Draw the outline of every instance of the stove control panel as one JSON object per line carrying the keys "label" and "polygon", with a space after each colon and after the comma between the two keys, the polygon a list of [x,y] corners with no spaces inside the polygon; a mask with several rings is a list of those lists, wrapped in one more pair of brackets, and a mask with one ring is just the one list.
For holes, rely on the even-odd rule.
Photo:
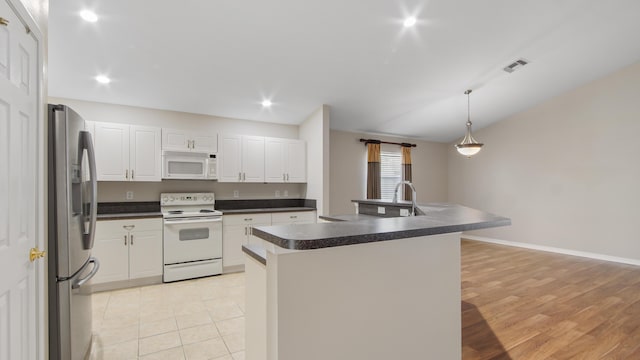
{"label": "stove control panel", "polygon": [[214,193],[162,193],[160,196],[160,200],[161,206],[174,205],[201,205],[214,204],[215,200]]}

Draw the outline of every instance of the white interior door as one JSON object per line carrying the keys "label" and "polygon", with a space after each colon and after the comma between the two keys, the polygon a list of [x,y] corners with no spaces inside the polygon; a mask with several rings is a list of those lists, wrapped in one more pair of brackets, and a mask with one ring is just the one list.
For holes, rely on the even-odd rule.
{"label": "white interior door", "polygon": [[39,70],[41,56],[38,44],[39,35],[27,32],[22,19],[27,18],[17,14],[28,14],[19,2],[3,0],[0,4],[0,71],[0,200],[0,287],[0,360],[31,359],[45,356],[36,352],[41,349],[38,336],[42,335],[37,329],[42,326],[41,313],[36,305],[41,306],[40,282],[44,274],[44,261],[29,262],[29,250],[39,244],[43,244],[41,221],[42,194],[37,191],[43,184],[37,180],[44,176],[41,170],[42,144],[42,108],[39,85],[41,77]]}

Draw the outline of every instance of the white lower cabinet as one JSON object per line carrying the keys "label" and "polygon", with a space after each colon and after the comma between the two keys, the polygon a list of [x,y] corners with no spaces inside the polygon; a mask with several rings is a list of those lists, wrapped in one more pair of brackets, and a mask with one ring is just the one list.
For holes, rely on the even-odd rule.
{"label": "white lower cabinet", "polygon": [[256,213],[237,215],[223,215],[223,267],[226,268],[244,265],[244,258],[241,245],[252,244],[267,246],[271,245],[263,240],[252,235],[252,227],[257,226],[282,225],[287,224],[316,223],[316,211],[300,211],[298,212],[260,213]]}
{"label": "white lower cabinet", "polygon": [[244,264],[244,259],[242,251],[242,245],[248,244],[251,236],[251,230],[253,226],[260,226],[271,225],[271,213],[252,213],[254,214],[226,215],[223,216],[223,267],[227,268],[231,266],[238,266]]}
{"label": "white lower cabinet", "polygon": [[100,269],[92,280],[92,284],[96,284],[149,277],[162,275],[163,267],[162,218],[153,218],[151,219],[116,220],[99,220],[96,224],[96,233],[92,255],[100,261]]}

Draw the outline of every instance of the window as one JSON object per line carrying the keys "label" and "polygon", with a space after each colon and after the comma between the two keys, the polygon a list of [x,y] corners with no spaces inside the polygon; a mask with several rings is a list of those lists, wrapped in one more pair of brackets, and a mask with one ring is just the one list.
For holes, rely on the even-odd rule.
{"label": "window", "polygon": [[[397,147],[387,148],[381,147],[381,198],[384,199],[392,200],[394,196],[394,191],[397,183],[401,181],[402,176],[401,153]],[[401,198],[402,194],[397,195]]]}

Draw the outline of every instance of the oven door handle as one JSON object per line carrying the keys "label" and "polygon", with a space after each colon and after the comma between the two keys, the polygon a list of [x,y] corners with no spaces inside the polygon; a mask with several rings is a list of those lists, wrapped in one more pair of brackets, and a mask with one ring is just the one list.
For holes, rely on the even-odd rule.
{"label": "oven door handle", "polygon": [[204,223],[221,222],[223,218],[219,217],[215,217],[217,218],[206,218],[186,219],[182,218],[178,219],[164,219],[165,226],[166,225],[190,224],[199,223]]}

